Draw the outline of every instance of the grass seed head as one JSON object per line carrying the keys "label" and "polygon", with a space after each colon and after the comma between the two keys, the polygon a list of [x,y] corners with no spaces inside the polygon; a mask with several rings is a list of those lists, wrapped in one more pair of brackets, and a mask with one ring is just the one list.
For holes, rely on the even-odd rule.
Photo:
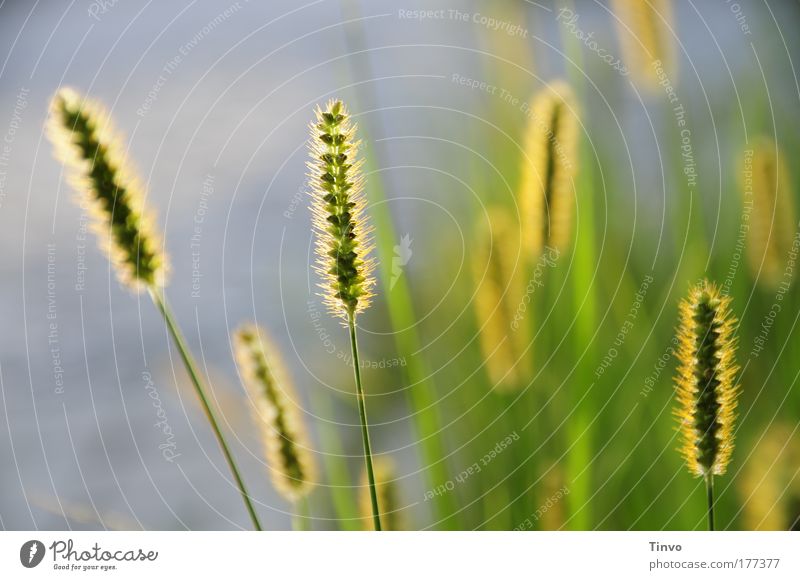
{"label": "grass seed head", "polygon": [[369,256],[372,249],[371,229],[366,220],[363,188],[362,161],[357,158],[359,142],[355,140],[356,127],[351,123],[349,113],[341,101],[331,99],[324,109],[316,108],[316,122],[311,124],[310,161],[308,165],[310,171],[313,223],[316,234],[317,270],[321,277],[322,296],[330,311],[346,320],[365,309],[369,304],[375,282],[373,277],[374,261]]}
{"label": "grass seed head", "polygon": [[520,226],[505,209],[490,208],[488,223],[479,224],[479,243],[475,244],[472,258],[475,289],[475,311],[480,332],[479,339],[490,381],[500,392],[518,389],[530,376],[530,350],[524,352],[530,342],[529,324],[526,316],[530,316],[529,307],[524,314],[521,310],[525,295],[524,267],[520,257]]}
{"label": "grass seed head", "polygon": [[616,20],[624,64],[640,87],[652,93],[658,91],[660,81],[658,71],[654,63],[660,61],[660,66],[673,84],[675,80],[675,46],[672,29],[673,24],[671,0],[611,0],[611,11]]}
{"label": "grass seed head", "polygon": [[737,367],[734,360],[735,348],[734,330],[736,322],[730,311],[731,298],[721,294],[717,286],[704,280],[691,289],[688,298],[680,303],[680,313],[677,388],[677,405],[675,411],[683,441],[682,452],[690,472],[698,476],[720,475],[724,474],[733,450],[733,431],[738,391],[734,383]]}
{"label": "grass seed head", "polygon": [[166,282],[168,267],[161,240],[154,230],[154,219],[144,203],[144,189],[128,165],[122,141],[117,135],[108,115],[99,103],[82,97],[72,89],[65,88],[58,91],[51,100],[47,133],[54,146],[56,157],[66,166],[71,184],[79,195],[78,202],[89,205],[93,217],[92,228],[98,238],[100,247],[107,253],[121,282],[134,290],[164,286]]}
{"label": "grass seed head", "polygon": [[265,330],[253,324],[245,324],[236,330],[233,337],[236,359],[243,382],[253,406],[254,416],[262,435],[267,461],[274,486],[287,500],[294,501],[307,495],[313,486],[315,479],[315,466],[307,440],[306,432],[297,408],[297,399],[279,356]]}
{"label": "grass seed head", "polygon": [[574,189],[573,180],[577,172],[578,160],[578,120],[575,100],[571,89],[566,83],[558,81],[551,84],[534,96],[530,110],[530,116],[525,137],[525,152],[521,173],[519,200],[523,223],[524,245],[536,257],[548,246],[563,251],[570,243],[574,209]]}
{"label": "grass seed head", "polygon": [[750,236],[748,247],[748,261],[754,277],[766,287],[775,289],[781,281],[785,263],[792,248],[796,224],[794,214],[793,194],[787,165],[774,139],[758,138],[752,148],[751,168],[745,167],[742,178],[745,201],[752,193],[752,210]]}

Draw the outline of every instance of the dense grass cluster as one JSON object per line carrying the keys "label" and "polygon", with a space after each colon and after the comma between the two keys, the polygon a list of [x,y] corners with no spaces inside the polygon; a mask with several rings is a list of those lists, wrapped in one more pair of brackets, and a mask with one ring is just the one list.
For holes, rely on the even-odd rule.
{"label": "dense grass cluster", "polygon": [[[673,183],[687,177],[685,135],[674,138],[675,103],[663,105],[667,126],[651,125],[664,142],[663,170],[672,185],[656,237],[650,223],[643,240],[627,241],[620,232],[624,203],[598,211],[609,189],[626,190],[626,181],[593,141],[589,84],[577,68],[567,77],[534,84],[523,113],[500,129],[511,145],[476,136],[507,189],[480,187],[480,209],[462,210],[466,263],[456,268],[448,241],[433,231],[426,249],[428,275],[411,283],[392,270],[393,217],[381,199],[384,186],[377,171],[366,181],[356,126],[342,100],[335,99],[309,113],[310,236],[314,237],[320,294],[330,313],[347,326],[363,465],[354,470],[336,428],[306,419],[268,330],[247,322],[233,334],[234,353],[264,449],[273,487],[309,521],[319,514],[320,527],[382,529],[487,529],[702,528],[714,528],[797,529],[800,516],[798,417],[786,417],[786,401],[798,405],[796,368],[786,368],[784,356],[800,357],[791,317],[800,309],[793,273],[800,247],[788,148],[764,132],[746,143],[743,166],[729,171],[725,202],[740,221],[737,227],[727,214],[709,231],[694,197]],[[101,106],[64,89],[53,97],[48,132],[77,192],[93,206],[96,231],[122,282],[134,289],[146,288],[165,320],[256,530],[262,527],[195,363],[163,296],[168,262],[143,195]],[[612,5],[634,87],[652,95],[668,84],[656,71],[677,75],[670,3],[617,0]],[[415,446],[409,486],[400,460],[387,454],[373,455],[364,383],[384,395],[400,383],[405,399],[388,397],[379,413],[401,409]],[[365,371],[359,352],[359,320],[371,303],[392,329],[393,347],[376,338],[368,347],[404,364]],[[445,301],[433,299],[444,276],[453,277]],[[485,177],[472,167],[463,167],[464,180],[482,184]],[[379,292],[374,269],[396,274]],[[330,364],[323,380],[338,384],[347,380]],[[650,261],[643,247],[671,245]],[[372,231],[367,215],[374,212],[382,231]],[[388,420],[377,427],[387,433],[400,421]],[[495,105],[487,106],[487,118],[502,118]],[[736,344],[757,345],[737,356]],[[326,403],[312,394],[311,410]],[[326,456],[317,466],[315,451]]]}

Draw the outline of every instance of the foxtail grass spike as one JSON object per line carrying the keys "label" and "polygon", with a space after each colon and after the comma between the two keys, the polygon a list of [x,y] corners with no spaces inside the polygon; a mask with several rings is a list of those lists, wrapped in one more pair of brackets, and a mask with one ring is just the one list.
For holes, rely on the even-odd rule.
{"label": "foxtail grass spike", "polygon": [[168,267],[161,243],[153,228],[151,214],[144,204],[143,188],[126,162],[123,146],[112,125],[111,119],[99,103],[82,97],[72,89],[62,88],[51,99],[47,131],[58,157],[67,168],[70,180],[79,195],[79,203],[86,201],[94,217],[92,228],[98,237],[100,245],[107,253],[120,281],[134,291],[146,290],[161,314],[188,373],[200,402],[225,458],[254,528],[261,531],[260,521],[209,400],[198,369],[164,295]]}
{"label": "foxtail grass spike", "polygon": [[338,100],[330,100],[324,109],[316,108],[316,121],[310,125],[311,137],[309,169],[312,186],[312,221],[316,236],[317,263],[316,269],[322,279],[323,298],[330,311],[344,320],[349,332],[366,470],[368,475],[374,530],[381,531],[381,524],[374,474],[364,391],[362,383],[356,328],[356,318],[369,304],[375,282],[373,277],[374,261],[369,256],[372,246],[370,239],[371,227],[366,224],[361,161],[357,159],[358,142],[355,138],[355,128],[343,103]]}
{"label": "foxtail grass spike", "polygon": [[525,270],[524,260],[520,260],[520,227],[505,209],[493,208],[488,211],[488,223],[481,223],[477,229],[482,232],[473,254],[473,275],[475,286],[475,310],[480,330],[479,339],[490,381],[498,390],[505,391],[519,388],[530,375],[530,354],[525,352],[530,342],[529,325],[525,316],[530,316],[530,304],[525,302],[525,289],[522,274]]}
{"label": "foxtail grass spike", "polygon": [[578,122],[576,103],[571,89],[565,82],[558,81],[549,85],[533,97],[529,112],[529,119],[524,142],[525,151],[522,164],[519,199],[523,228],[523,244],[537,257],[547,246],[561,251],[568,246],[571,238],[574,207],[574,187],[573,180],[577,172],[578,154]]}
{"label": "foxtail grass spike", "polygon": [[708,530],[715,530],[714,476],[725,474],[733,449],[733,429],[738,392],[734,382],[737,369],[734,358],[735,348],[734,329],[736,322],[730,311],[731,298],[721,293],[716,285],[703,281],[690,290],[689,298],[681,302],[680,311],[677,388],[677,406],[675,410],[683,440],[682,452],[691,473],[705,480],[708,510]]}
{"label": "foxtail grass spike", "polygon": [[277,491],[289,501],[294,502],[310,493],[315,481],[315,465],[308,445],[305,427],[297,410],[294,390],[275,347],[265,330],[253,324],[245,324],[236,330],[233,337],[236,358],[244,385],[251,401],[254,417],[261,431],[266,457],[273,483]]}
{"label": "foxtail grass spike", "polygon": [[677,407],[675,411],[683,440],[683,454],[690,472],[697,476],[724,475],[733,450],[733,433],[738,390],[734,383],[736,371],[734,329],[736,322],[730,311],[731,297],[722,295],[717,286],[707,281],[703,281],[691,289],[688,299],[681,301],[680,312],[677,388]]}
{"label": "foxtail grass spike", "polygon": [[351,123],[349,113],[342,102],[331,100],[324,109],[316,108],[316,122],[310,125],[311,139],[309,168],[312,187],[313,226],[316,232],[317,270],[322,279],[322,295],[328,308],[345,321],[365,309],[369,304],[374,284],[374,261],[369,256],[373,246],[370,240],[371,229],[366,221],[364,209],[366,202],[363,191],[362,160],[357,159],[359,142],[355,139],[356,126]]}
{"label": "foxtail grass spike", "polygon": [[144,189],[128,165],[124,146],[104,108],[96,101],[85,99],[72,89],[65,88],[58,91],[51,101],[47,133],[54,146],[56,156],[66,167],[73,187],[90,208],[94,218],[92,226],[101,247],[108,255],[122,283],[135,290],[165,285],[168,268],[161,241],[154,229],[152,212],[144,206]]}
{"label": "foxtail grass spike", "polygon": [[[395,463],[389,457],[381,455],[374,458],[374,470],[382,524],[384,531],[399,531],[407,529],[401,503],[396,473]],[[371,499],[369,491],[369,483],[367,474],[365,471],[362,476],[359,500],[359,507],[362,520],[365,524],[365,529],[370,529],[372,525]]]}
{"label": "foxtail grass spike", "polygon": [[752,149],[751,167],[746,162],[742,180],[745,205],[752,203],[752,213],[748,247],[748,261],[754,277],[767,288],[776,288],[781,281],[785,263],[792,248],[796,224],[791,183],[787,164],[774,139],[764,137],[756,139]]}
{"label": "foxtail grass spike", "polygon": [[675,45],[672,32],[673,24],[671,0],[611,0],[611,10],[616,23],[625,66],[640,87],[652,93],[659,89],[659,68],[665,73],[673,84],[677,81],[675,77]]}

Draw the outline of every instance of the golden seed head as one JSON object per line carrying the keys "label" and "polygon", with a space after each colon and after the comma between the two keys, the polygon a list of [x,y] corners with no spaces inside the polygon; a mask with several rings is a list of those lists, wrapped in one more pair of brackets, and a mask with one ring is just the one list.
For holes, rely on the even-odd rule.
{"label": "golden seed head", "polygon": [[[399,493],[399,487],[397,483],[396,469],[394,461],[387,456],[373,456],[373,467],[382,529],[386,531],[400,531],[406,529],[405,519]],[[359,510],[365,530],[373,530],[371,499],[367,474],[365,469],[362,475],[359,496]]]}
{"label": "golden seed head", "polygon": [[304,425],[297,409],[297,400],[287,374],[284,370],[278,353],[265,331],[254,324],[244,324],[236,330],[233,336],[235,354],[242,380],[250,398],[254,415],[262,434],[266,458],[274,486],[287,500],[294,501],[308,494],[315,482],[316,472]]}
{"label": "golden seed head", "polygon": [[569,489],[566,485],[563,471],[559,465],[555,463],[545,475],[540,486],[540,492],[539,500],[541,516],[539,529],[543,530],[556,531],[562,529],[567,521],[565,505],[566,501],[565,497],[569,494]]}
{"label": "golden seed head", "polygon": [[154,220],[151,212],[144,204],[144,189],[128,165],[123,145],[102,105],[93,100],[85,99],[72,89],[62,88],[51,99],[47,133],[54,146],[55,155],[67,168],[70,182],[79,195],[78,202],[89,205],[93,218],[92,229],[98,237],[99,245],[108,255],[122,283],[137,291],[145,287],[162,287],[166,282],[168,267],[167,260],[162,250],[162,243],[154,228]]}
{"label": "golden seed head", "polygon": [[690,472],[698,476],[723,475],[732,455],[734,443],[733,431],[738,390],[734,383],[736,373],[734,332],[736,321],[730,310],[731,298],[722,294],[717,286],[704,280],[691,289],[688,298],[680,303],[680,324],[678,330],[678,373],[675,380],[677,402],[675,411],[683,441],[682,452]]}
{"label": "golden seed head", "polygon": [[[796,227],[791,179],[788,173],[788,167],[774,139],[763,137],[754,141],[750,167],[745,166],[742,179],[745,202],[752,201],[750,237],[748,251],[749,263],[754,277],[766,286],[774,289],[780,283],[785,263],[791,250]],[[747,199],[752,194],[752,200]]]}
{"label": "golden seed head", "polygon": [[783,422],[774,422],[766,430],[747,459],[743,472],[740,488],[745,526],[746,530],[800,530],[800,474],[797,467],[800,463],[800,435],[795,427]]}
{"label": "golden seed head", "polygon": [[557,80],[534,96],[530,110],[530,117],[525,137],[525,155],[522,162],[519,200],[523,223],[523,245],[537,257],[547,246],[562,251],[570,244],[574,206],[574,180],[578,165],[578,134],[579,122],[575,100],[571,88],[565,83]]}
{"label": "golden seed head", "polygon": [[507,210],[497,207],[489,210],[488,223],[484,222],[478,225],[479,241],[474,247],[472,268],[475,287],[475,311],[479,328],[479,341],[483,353],[489,379],[496,389],[506,391],[520,388],[531,375],[531,360],[529,324],[530,308],[524,303],[525,293],[524,275],[526,271],[520,245],[520,227]]}
{"label": "golden seed head", "polygon": [[673,85],[676,81],[675,76],[675,46],[672,29],[673,25],[671,0],[613,0],[611,4],[612,13],[616,21],[625,66],[639,85],[648,92],[657,92],[660,80],[654,62],[660,61],[661,67]]}
{"label": "golden seed head", "polygon": [[371,228],[366,221],[362,160],[357,158],[359,142],[355,140],[356,127],[351,123],[349,113],[341,101],[330,100],[324,109],[316,108],[316,121],[310,125],[311,138],[309,147],[311,159],[308,164],[312,186],[312,221],[316,235],[317,271],[322,279],[321,287],[324,300],[330,311],[346,320],[365,309],[369,305],[375,281],[373,277],[374,261],[369,255],[372,249]]}

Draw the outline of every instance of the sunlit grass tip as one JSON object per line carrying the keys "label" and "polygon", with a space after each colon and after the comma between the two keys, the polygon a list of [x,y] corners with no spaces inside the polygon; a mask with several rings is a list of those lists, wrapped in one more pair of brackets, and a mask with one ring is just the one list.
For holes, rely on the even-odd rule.
{"label": "sunlit grass tip", "polygon": [[316,475],[315,465],[308,443],[306,431],[297,406],[298,402],[278,352],[264,329],[249,322],[238,328],[233,335],[235,355],[244,385],[251,401],[254,417],[260,429],[272,481],[277,491],[288,500],[293,502],[307,495],[314,485]]}
{"label": "sunlit grass tip", "polygon": [[[640,87],[652,93],[659,88],[659,68],[669,77],[671,84],[676,82],[675,76],[676,62],[671,0],[612,0],[611,5],[612,16],[616,22],[624,64]],[[657,62],[661,63],[659,67],[653,66]]]}
{"label": "sunlit grass tip", "polygon": [[528,113],[528,122],[524,142],[519,195],[518,195],[523,227],[523,244],[536,257],[547,247],[564,250],[571,241],[574,207],[574,186],[573,181],[578,169],[578,142],[579,120],[576,100],[570,87],[564,81],[555,81],[544,88],[533,97]]}
{"label": "sunlit grass tip", "polygon": [[789,174],[789,168],[775,140],[765,137],[756,138],[750,150],[750,164],[746,162],[742,174],[742,187],[746,210],[748,204],[752,204],[748,246],[748,262],[754,278],[767,287],[774,288],[781,282],[784,270],[784,265],[792,249],[796,227],[791,178]]}
{"label": "sunlit grass tip", "polygon": [[697,476],[721,475],[725,473],[734,447],[734,425],[738,392],[734,379],[738,369],[735,362],[735,342],[734,333],[736,321],[730,310],[731,297],[722,295],[717,285],[704,280],[691,289],[688,298],[680,303],[680,313],[677,386],[677,406],[675,411],[683,441],[682,452],[691,473]]}
{"label": "sunlit grass tip", "polygon": [[369,255],[372,248],[370,239],[371,229],[366,220],[362,162],[357,155],[359,142],[355,138],[356,129],[344,104],[338,100],[330,100],[324,109],[317,107],[315,111],[315,121],[310,124],[310,159],[308,163],[312,202],[312,222],[316,235],[317,262],[315,268],[322,278],[322,296],[331,313],[342,318],[349,331],[366,469],[368,474],[374,529],[380,532],[381,526],[374,473],[365,398],[360,369],[356,316],[368,306],[372,296],[374,261]]}
{"label": "sunlit grass tip", "polygon": [[54,147],[56,157],[66,166],[70,183],[79,195],[79,201],[89,206],[93,220],[90,228],[97,234],[100,247],[107,253],[120,281],[134,290],[162,287],[167,281],[168,264],[159,235],[155,231],[153,214],[145,205],[145,191],[127,161],[125,147],[103,106],[96,101],[83,97],[71,88],[62,88],[51,99],[47,133]]}
{"label": "sunlit grass tip", "polygon": [[313,225],[316,232],[317,271],[321,277],[322,296],[330,311],[346,320],[364,310],[369,304],[375,282],[373,275],[374,261],[369,255],[372,249],[371,228],[366,219],[362,160],[358,159],[359,142],[355,139],[356,129],[344,104],[338,100],[330,100],[324,108],[316,107],[316,121],[311,123],[310,160],[308,164],[311,186]]}
{"label": "sunlit grass tip", "polygon": [[495,207],[488,210],[488,220],[484,219],[477,226],[478,243],[473,246],[472,261],[473,278],[475,287],[474,304],[479,330],[479,340],[489,379],[496,390],[505,391],[519,388],[531,373],[530,350],[526,351],[530,343],[530,333],[527,318],[530,314],[530,303],[525,301],[525,285],[523,273],[527,271],[520,245],[520,225],[505,208]]}

